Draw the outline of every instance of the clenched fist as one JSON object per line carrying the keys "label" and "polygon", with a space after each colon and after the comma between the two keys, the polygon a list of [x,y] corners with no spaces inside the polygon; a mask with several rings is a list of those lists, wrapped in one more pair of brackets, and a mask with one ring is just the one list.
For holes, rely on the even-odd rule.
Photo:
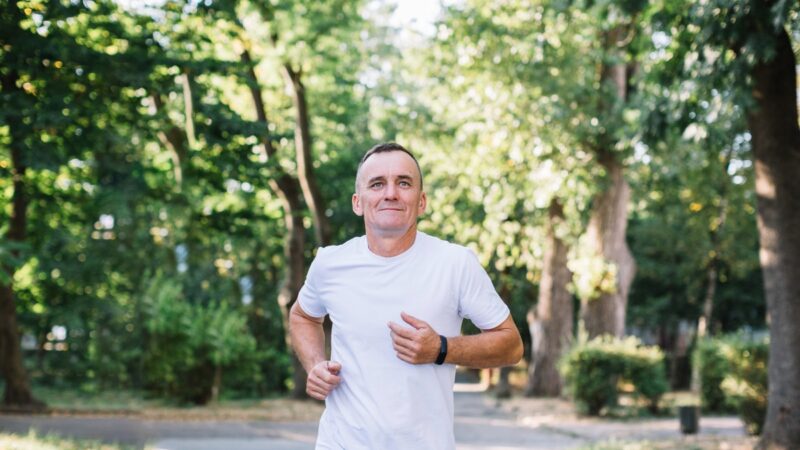
{"label": "clenched fist", "polygon": [[330,393],[341,381],[339,374],[341,367],[340,363],[326,360],[319,363],[312,367],[308,374],[306,386],[306,392],[313,398],[320,400],[324,400]]}

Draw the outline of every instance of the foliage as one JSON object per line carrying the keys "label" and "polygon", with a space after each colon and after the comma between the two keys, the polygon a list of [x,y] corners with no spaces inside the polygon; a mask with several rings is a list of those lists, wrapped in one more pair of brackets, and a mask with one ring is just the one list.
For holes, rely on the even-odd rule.
{"label": "foliage", "polygon": [[697,341],[692,356],[692,365],[698,368],[701,404],[704,411],[709,412],[729,412],[732,407],[721,387],[723,381],[731,369],[722,352],[722,338],[707,338]]}
{"label": "foliage", "polygon": [[726,394],[737,409],[746,426],[749,433],[756,435],[761,434],[764,425],[767,408],[768,382],[767,367],[769,348],[769,342],[763,341],[748,342],[737,348],[731,360],[732,372],[722,383],[722,387]]}
{"label": "foliage", "polygon": [[[704,297],[709,288],[709,269],[716,270],[714,309],[711,319],[711,331],[732,331],[746,325],[763,327],[764,313],[763,287],[757,281],[760,277],[755,219],[756,204],[750,136],[746,126],[745,104],[741,102],[739,84],[744,77],[725,71],[710,69],[706,63],[714,51],[700,46],[695,33],[706,33],[708,27],[696,28],[683,8],[706,8],[695,2],[663,2],[650,9],[653,20],[645,30],[652,37],[639,67],[641,79],[637,99],[641,139],[635,152],[636,169],[633,173],[634,204],[629,239],[638,264],[637,275],[631,290],[629,323],[642,328],[676,328],[679,320],[694,322],[700,314]],[[734,300],[743,308],[724,308]],[[677,22],[666,24],[667,17],[673,17]]]}
{"label": "foliage", "polygon": [[[450,4],[430,36],[421,36],[416,46],[401,41],[402,30],[379,25],[386,7],[371,2],[276,0],[166,1],[147,8],[131,7],[139,2],[13,1],[0,14],[0,76],[10,80],[0,95],[0,233],[6,234],[13,188],[12,145],[22,149],[28,218],[25,243],[0,242],[0,284],[13,281],[20,326],[26,338],[26,365],[37,382],[90,388],[145,387],[184,399],[203,399],[215,367],[224,367],[223,386],[261,394],[284,391],[290,368],[280,307],[275,301],[282,277],[285,226],[281,198],[269,187],[277,168],[295,175],[295,110],[281,70],[287,65],[302,75],[309,105],[315,168],[337,243],[363,231],[350,209],[353,175],[360,153],[376,141],[397,140],[415,150],[425,171],[429,206],[420,228],[470,246],[478,255],[522,330],[541,276],[547,207],[554,198],[563,203],[567,220],[556,232],[570,247],[576,295],[587,299],[614,288],[616,266],[584,252],[578,237],[585,229],[593,195],[604,186],[593,149],[607,145],[624,162],[633,193],[628,239],[639,268],[630,296],[629,326],[658,331],[698,317],[711,266],[719,270],[711,332],[764,324],[763,288],[758,263],[750,140],[746,127],[747,79],[742,70],[771,51],[761,32],[749,34],[747,7],[797,31],[797,3],[780,1],[769,11],[754,2],[623,1],[473,0]],[[600,81],[601,65],[621,61],[631,64],[630,97],[622,104]],[[250,51],[269,121],[257,122],[241,51]],[[627,26],[631,36],[623,51],[606,51],[601,36],[618,26]],[[278,150],[275,158],[266,158],[259,145],[266,136]],[[197,392],[180,392],[188,379],[202,379]],[[657,396],[658,381],[640,388],[643,396]],[[603,377],[593,389],[615,398]],[[605,359],[591,370],[610,370]],[[732,41],[741,43],[739,53],[728,49]]]}
{"label": "foliage", "polygon": [[694,363],[700,366],[701,400],[703,408],[711,411],[736,410],[742,418],[751,434],[760,434],[765,419],[767,398],[767,364],[769,349],[768,338],[758,338],[741,333],[706,339],[698,343],[693,357]]}
{"label": "foliage", "polygon": [[[370,30],[358,13],[359,2],[278,2],[272,24],[258,2],[241,1],[204,3],[173,1],[150,7],[111,1],[75,2],[37,1],[13,2],[0,13],[0,77],[18,77],[14,90],[3,87],[0,121],[0,198],[9,205],[13,191],[10,146],[20,146],[27,169],[24,190],[29,197],[25,244],[0,243],[1,282],[13,279],[20,325],[28,343],[25,362],[36,382],[98,388],[162,386],[154,377],[165,376],[173,386],[182,369],[169,362],[170,352],[196,367],[226,366],[222,384],[260,395],[284,391],[289,372],[288,355],[277,294],[281,282],[284,221],[280,200],[270,187],[276,163],[293,173],[294,112],[281,77],[281,63],[288,61],[304,74],[319,179],[338,241],[355,234],[359,223],[349,211],[353,166],[371,139],[366,129],[367,91],[356,75],[366,58],[360,43]],[[271,124],[257,124],[239,51],[247,41],[256,63]],[[280,151],[278,157],[266,162],[256,145],[266,133]],[[154,272],[171,281],[162,295],[174,295],[170,302],[149,292]],[[0,232],[6,233],[10,207],[0,208]],[[278,31],[282,40],[274,45],[267,32]],[[154,338],[165,345],[141,348]]]}
{"label": "foliage", "polygon": [[155,277],[152,281],[144,302],[145,307],[143,315],[144,327],[146,331],[146,349],[143,355],[145,385],[157,392],[184,401],[200,404],[206,403],[210,398],[215,369],[224,368],[233,372],[241,379],[257,384],[258,380],[256,342],[247,327],[246,318],[239,312],[231,309],[224,304],[214,304],[206,306],[193,305],[183,296],[180,285],[173,280],[163,277]]}
{"label": "foliage", "polygon": [[590,415],[599,415],[603,409],[616,406],[619,394],[620,383],[627,382],[632,384],[635,395],[643,397],[651,411],[657,411],[660,398],[668,389],[664,367],[664,355],[656,346],[645,346],[635,336],[619,339],[608,336],[601,336],[588,341],[580,342],[573,346],[559,364],[567,388],[581,410]]}

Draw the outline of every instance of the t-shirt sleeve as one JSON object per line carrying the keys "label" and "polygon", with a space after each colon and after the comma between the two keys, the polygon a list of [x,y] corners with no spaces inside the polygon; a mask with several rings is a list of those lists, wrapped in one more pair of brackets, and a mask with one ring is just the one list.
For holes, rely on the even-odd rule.
{"label": "t-shirt sleeve", "polygon": [[459,316],[468,319],[477,327],[483,330],[494,328],[499,325],[508,317],[510,310],[497,293],[488,275],[479,262],[477,258],[471,250],[465,249],[463,254],[462,275],[460,286],[459,305]]}
{"label": "t-shirt sleeve", "polygon": [[308,271],[304,284],[301,288],[298,295],[298,301],[300,306],[305,313],[313,317],[324,317],[327,313],[327,309],[321,297],[319,288],[324,270],[323,255],[325,248],[320,248]]}

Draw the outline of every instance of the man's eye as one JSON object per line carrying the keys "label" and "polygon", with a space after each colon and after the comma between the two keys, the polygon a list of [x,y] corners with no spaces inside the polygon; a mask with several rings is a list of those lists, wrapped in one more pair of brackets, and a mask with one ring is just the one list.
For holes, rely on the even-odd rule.
{"label": "man's eye", "polygon": [[406,181],[401,181],[400,184],[401,186],[406,187],[410,187],[411,185],[411,183]]}
{"label": "man's eye", "polygon": [[381,182],[376,182],[371,184],[370,183],[370,188],[379,188],[383,186],[383,183]]}

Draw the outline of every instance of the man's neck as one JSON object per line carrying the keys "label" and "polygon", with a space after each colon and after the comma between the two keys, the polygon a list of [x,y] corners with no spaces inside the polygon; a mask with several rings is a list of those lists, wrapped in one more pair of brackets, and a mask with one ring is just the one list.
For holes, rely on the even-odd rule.
{"label": "man's neck", "polygon": [[371,232],[368,228],[366,231],[367,242],[369,250],[375,254],[384,257],[391,257],[399,255],[409,249],[415,242],[417,231],[416,224],[401,235],[382,235],[379,233]]}

